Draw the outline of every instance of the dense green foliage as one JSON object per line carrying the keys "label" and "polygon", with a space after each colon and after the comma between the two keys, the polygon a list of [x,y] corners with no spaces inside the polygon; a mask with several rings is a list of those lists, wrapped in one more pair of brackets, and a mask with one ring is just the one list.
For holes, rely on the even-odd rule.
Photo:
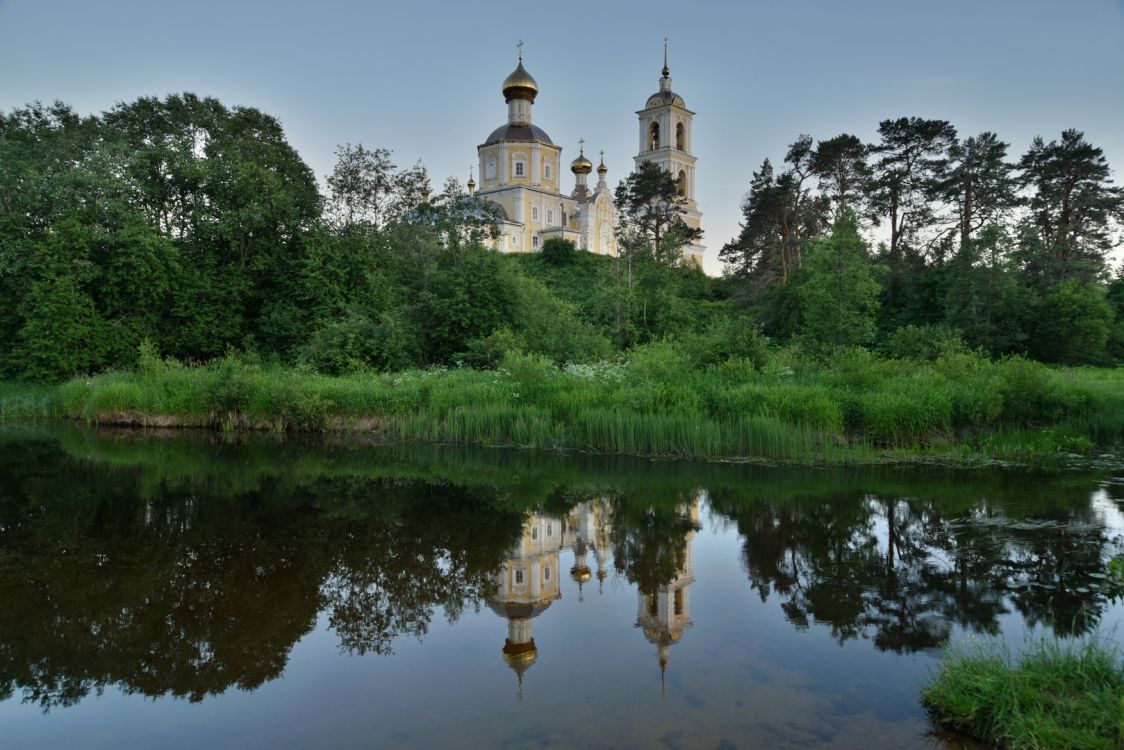
{"label": "dense green foliage", "polygon": [[634,348],[624,362],[558,366],[545,356],[507,353],[494,370],[432,368],[383,374],[365,372],[333,377],[231,355],[197,369],[147,355],[139,372],[112,373],[65,382],[45,398],[40,389],[11,387],[0,395],[0,414],[15,417],[55,413],[103,424],[182,425],[279,430],[358,430],[393,439],[707,458],[761,458],[792,461],[867,461],[925,456],[967,459],[990,457],[1036,463],[1063,454],[1089,454],[1097,444],[1114,444],[1124,438],[1124,382],[1114,370],[1057,370],[1018,357],[996,362],[962,349],[956,338],[939,350],[917,349],[908,337],[897,345],[913,358],[885,359],[859,347],[837,348],[823,356],[803,354],[797,347],[770,352],[754,329],[739,332],[717,325],[678,344],[659,341]]}
{"label": "dense green foliage", "polygon": [[[1106,364],[1121,357],[1120,334],[1119,271],[1113,279],[1109,252],[1119,247],[1124,208],[1124,190],[1112,184],[1105,156],[1076,130],[1063,131],[1060,142],[1036,138],[1018,164],[1008,161],[1008,145],[988,131],[961,141],[949,121],[899,117],[879,123],[879,142],[864,145],[857,137],[845,134],[818,143],[802,134],[784,155],[785,169],[777,174],[768,158],[754,175],[743,204],[742,232],[722,248],[734,296],[772,339],[782,340],[806,333],[808,323],[820,329],[813,336],[838,341],[841,327],[850,328],[850,340],[876,346],[886,345],[900,328],[953,330],[970,346],[996,356],[1018,353],[1049,362]],[[815,252],[828,228],[850,212],[857,216],[866,235],[882,239],[870,262],[882,270],[874,287],[877,306],[868,306],[861,324],[824,320],[824,258]],[[870,286],[857,282],[856,297],[868,298]],[[848,308],[844,294],[837,294],[836,310]],[[834,271],[840,279],[842,258]]]}
{"label": "dense green foliage", "polygon": [[[549,240],[541,253],[508,256],[483,249],[499,218],[495,204],[465,194],[454,179],[434,194],[423,167],[397,168],[388,150],[344,145],[324,190],[286,139],[278,121],[256,110],[185,94],[126,102],[99,116],[81,117],[64,105],[33,105],[0,115],[0,365],[0,378],[43,382],[136,367],[138,349],[170,364],[215,362],[231,354],[330,375],[463,365],[495,369],[510,355],[540,355],[556,365],[637,362],[650,355],[636,349],[660,343],[681,358],[672,375],[742,359],[748,374],[763,366],[770,350],[790,343],[823,358],[842,345],[922,358],[977,349],[992,357],[1019,355],[1066,364],[1107,364],[1124,354],[1124,280],[1109,278],[1106,255],[1117,243],[1124,193],[1111,184],[1106,160],[1078,131],[1066,131],[1058,142],[1037,140],[1017,165],[1006,161],[1007,145],[989,132],[961,142],[948,122],[905,117],[880,124],[881,143],[867,145],[849,134],[818,142],[803,135],[790,147],[780,176],[767,161],[750,185],[742,234],[722,249],[731,271],[717,280],[681,260],[683,247],[701,236],[684,221],[685,202],[672,176],[649,163],[628,176],[617,188],[619,257],[593,256],[562,240]],[[873,250],[867,238],[887,229],[890,242]]]}
{"label": "dense green foliage", "polygon": [[924,690],[923,700],[938,721],[959,729],[990,744],[1014,750],[1111,750],[1124,744],[1124,661],[1116,647],[1091,639],[1082,644],[1043,640],[1035,643],[1015,659],[1006,649],[991,644],[973,649],[952,649],[943,663],[938,678]]}
{"label": "dense green foliage", "polygon": [[[594,361],[608,357],[614,348],[699,328],[710,322],[704,308],[722,287],[694,268],[679,268],[637,240],[626,264],[577,252],[569,242],[548,242],[540,256],[549,270],[482,250],[498,216],[494,204],[466,196],[454,180],[431,198],[428,177],[421,166],[398,169],[387,150],[344,145],[323,197],[311,171],[286,142],[278,121],[252,108],[226,107],[212,99],[178,95],[120,105],[99,117],[80,117],[64,105],[34,105],[0,116],[0,338],[0,377],[54,381],[71,375],[132,367],[142,341],[180,362],[207,362],[234,349],[331,373],[467,363],[490,367],[511,350],[542,354],[559,363]],[[685,236],[673,210],[664,218],[665,238],[656,243],[667,257]]]}

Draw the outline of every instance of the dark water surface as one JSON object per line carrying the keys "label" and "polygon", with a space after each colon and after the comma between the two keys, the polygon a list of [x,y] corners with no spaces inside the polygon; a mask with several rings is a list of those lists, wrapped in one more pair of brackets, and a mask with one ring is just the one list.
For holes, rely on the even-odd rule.
{"label": "dark water surface", "polygon": [[370,747],[861,748],[961,747],[933,733],[918,696],[947,643],[995,636],[1017,644],[1029,634],[1116,635],[1124,610],[1106,585],[1106,561],[1122,549],[1124,482],[1108,471],[1048,476],[913,469],[822,470],[698,464],[425,447],[379,447],[348,440],[293,440],[9,427],[0,432],[0,748],[366,748]]}

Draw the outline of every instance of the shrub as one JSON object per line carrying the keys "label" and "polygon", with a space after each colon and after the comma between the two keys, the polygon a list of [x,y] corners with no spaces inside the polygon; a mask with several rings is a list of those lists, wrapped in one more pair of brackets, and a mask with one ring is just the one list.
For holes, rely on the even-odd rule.
{"label": "shrub", "polygon": [[925,361],[933,361],[943,356],[947,356],[966,352],[967,348],[962,339],[959,332],[943,326],[922,325],[918,326],[910,324],[899,328],[890,335],[885,348],[888,355],[895,358]]}

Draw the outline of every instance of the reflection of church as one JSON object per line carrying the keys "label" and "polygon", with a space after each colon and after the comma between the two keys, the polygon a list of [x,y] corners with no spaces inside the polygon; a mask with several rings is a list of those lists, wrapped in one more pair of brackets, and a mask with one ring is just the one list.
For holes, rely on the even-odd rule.
{"label": "reflection of church", "polygon": [[692,542],[699,525],[700,502],[697,496],[693,501],[680,507],[680,515],[690,522],[683,553],[675,577],[652,594],[639,593],[638,613],[636,626],[643,629],[644,635],[657,649],[661,671],[667,669],[670,647],[682,639],[683,631],[692,624],[689,605],[689,585],[695,581],[693,575]]}
{"label": "reflection of church", "polygon": [[[600,254],[617,255],[616,233],[617,213],[603,156],[597,168],[597,184],[591,189],[587,181],[595,166],[584,153],[584,141],[580,141],[579,155],[568,165],[576,180],[572,191],[566,193],[562,185],[562,147],[555,144],[542,128],[532,123],[532,109],[540,87],[526,69],[520,52],[518,65],[503,83],[502,90],[508,109],[507,122],[494,130],[478,148],[479,186],[471,175],[468,184],[469,193],[493,202],[500,213],[500,234],[489,244],[502,252],[537,252],[548,238],[572,240],[578,248]],[[691,130],[694,113],[686,108],[683,98],[672,91],[665,47],[665,58],[658,91],[648,98],[643,109],[638,112],[640,135],[636,166],[650,160],[672,173],[686,202],[686,223],[698,228],[702,219],[695,200],[695,158],[691,151]],[[684,249],[685,258],[701,265],[703,246],[693,245]]]}
{"label": "reflection of church", "polygon": [[[508,633],[502,650],[504,659],[517,675],[521,686],[523,675],[537,658],[538,650],[532,634],[532,621],[562,596],[559,575],[563,550],[574,554],[569,577],[577,585],[580,602],[586,584],[595,576],[600,584],[607,578],[612,518],[611,501],[605,496],[576,505],[564,518],[531,512],[525,520],[521,537],[495,575],[493,592],[487,603],[494,612],[508,620]],[[652,595],[640,594],[637,625],[657,648],[661,670],[667,668],[669,647],[679,641],[685,629],[691,625],[688,588],[694,580],[691,547],[698,525],[700,503],[698,496],[681,507],[680,514],[690,523],[684,552],[674,578]],[[595,574],[588,564],[591,552],[597,568]]]}

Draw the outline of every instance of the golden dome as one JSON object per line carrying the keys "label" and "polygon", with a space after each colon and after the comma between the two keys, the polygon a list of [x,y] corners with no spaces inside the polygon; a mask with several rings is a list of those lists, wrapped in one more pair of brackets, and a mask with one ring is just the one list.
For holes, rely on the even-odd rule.
{"label": "golden dome", "polygon": [[583,583],[588,581],[592,578],[592,574],[590,570],[587,566],[574,566],[571,570],[571,577],[573,581]]}
{"label": "golden dome", "polygon": [[571,171],[575,174],[589,174],[593,169],[593,164],[583,153],[579,153],[578,157],[571,162]]}
{"label": "golden dome", "polygon": [[502,91],[505,97],[505,102],[514,99],[525,99],[533,102],[539,91],[536,80],[525,70],[521,58],[516,68],[503,82]]}
{"label": "golden dome", "polygon": [[603,155],[602,157],[599,166],[597,167],[597,171],[599,175],[604,175],[609,171],[603,161]]}

